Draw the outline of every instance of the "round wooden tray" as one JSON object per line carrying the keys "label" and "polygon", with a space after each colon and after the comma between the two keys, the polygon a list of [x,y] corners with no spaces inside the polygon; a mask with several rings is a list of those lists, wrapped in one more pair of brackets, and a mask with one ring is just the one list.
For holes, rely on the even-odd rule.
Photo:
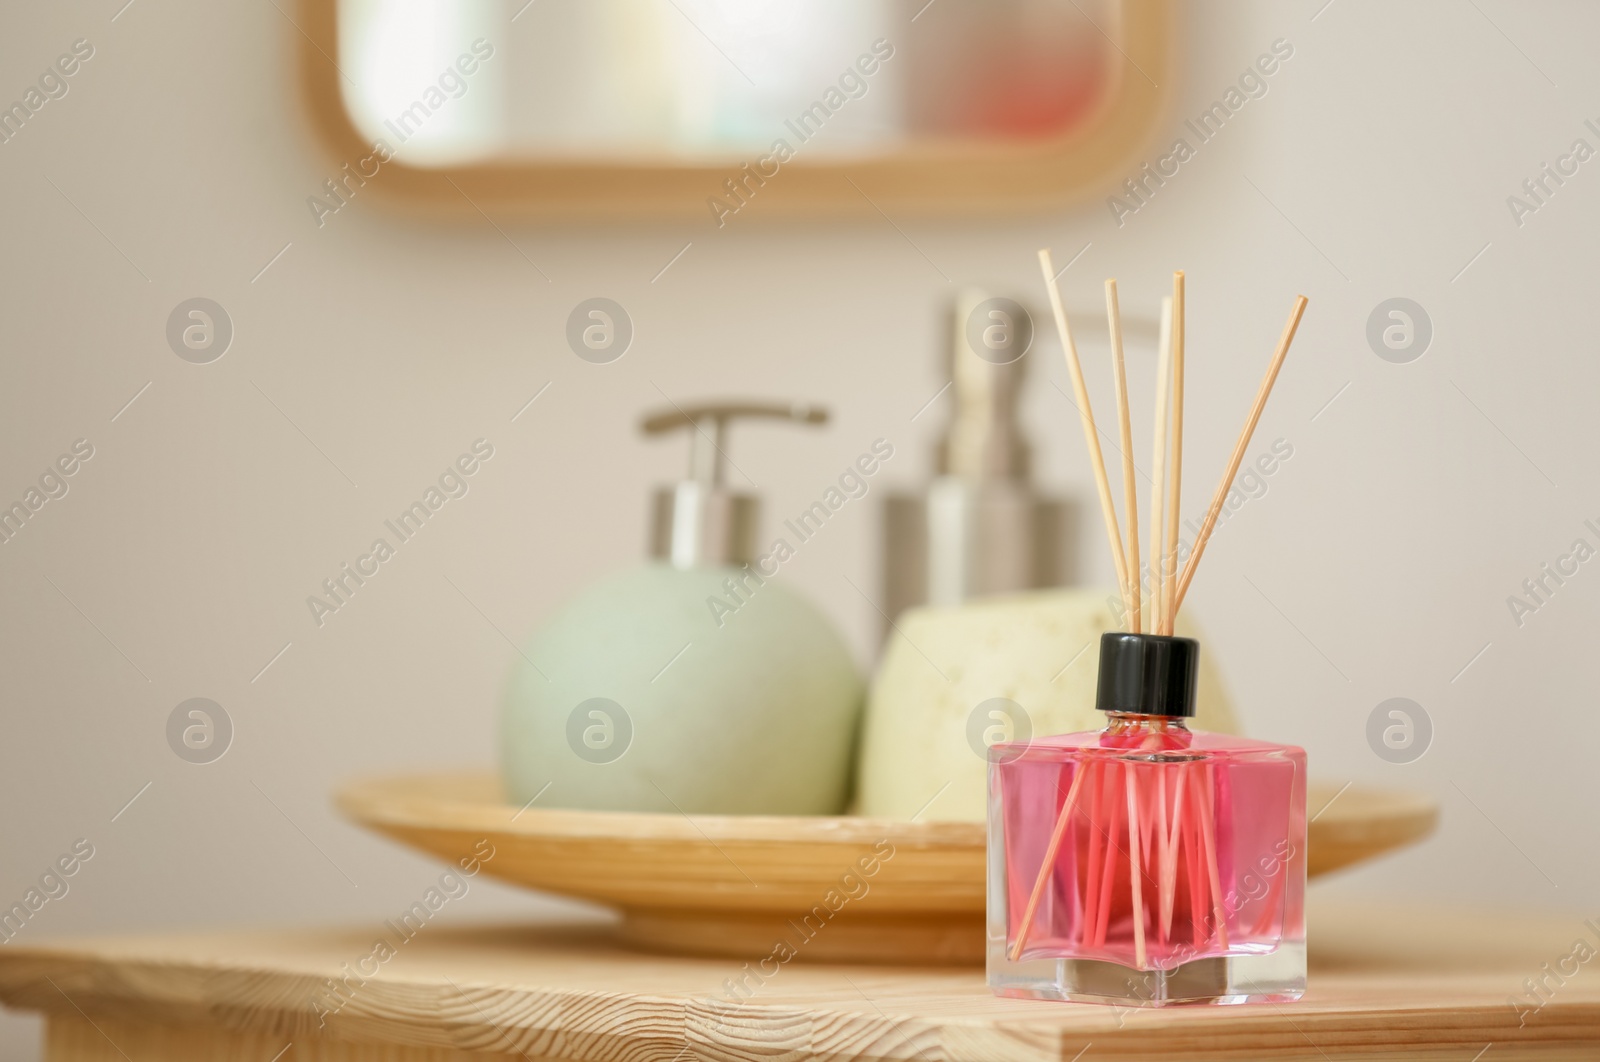
{"label": "round wooden tray", "polygon": [[[507,881],[616,908],[622,916],[618,932],[624,940],[650,949],[757,959],[769,955],[779,940],[804,941],[797,954],[808,960],[895,962],[982,962],[984,942],[985,829],[982,823],[919,822],[851,817],[695,816],[515,807],[506,802],[497,777],[487,771],[391,776],[348,783],[335,797],[339,808],[355,822],[452,862],[471,856],[482,840],[494,847],[482,871]],[[1311,785],[1308,870],[1313,877],[1414,842],[1430,833],[1437,821],[1437,804],[1419,795],[1351,786],[1343,790]]]}

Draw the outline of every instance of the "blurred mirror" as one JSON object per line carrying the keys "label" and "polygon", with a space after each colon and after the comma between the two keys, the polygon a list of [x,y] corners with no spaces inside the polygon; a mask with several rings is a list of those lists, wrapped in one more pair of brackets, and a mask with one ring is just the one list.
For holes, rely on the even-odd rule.
{"label": "blurred mirror", "polygon": [[1070,139],[1103,112],[1122,77],[1152,81],[1130,56],[1119,0],[331,0],[336,3],[338,86],[349,122],[365,142],[383,141],[407,167],[441,169],[473,165],[648,161],[655,165],[719,166],[786,150],[813,163],[873,160],[940,145],[1023,146]]}

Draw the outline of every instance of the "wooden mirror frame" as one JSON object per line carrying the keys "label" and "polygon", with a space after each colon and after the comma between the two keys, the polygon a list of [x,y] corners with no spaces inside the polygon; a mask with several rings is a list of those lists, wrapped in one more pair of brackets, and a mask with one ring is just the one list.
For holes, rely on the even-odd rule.
{"label": "wooden mirror frame", "polygon": [[[1126,58],[1112,65],[1115,80],[1093,116],[1071,133],[1054,140],[1016,145],[935,143],[871,160],[847,162],[790,161],[750,198],[751,214],[847,217],[890,211],[901,214],[957,216],[1049,210],[1077,201],[1106,186],[1155,131],[1168,92],[1152,79],[1171,81],[1176,11],[1173,0],[1120,0],[1124,38],[1113,47]],[[730,166],[572,162],[508,162],[433,169],[408,166],[395,158],[361,187],[414,210],[456,214],[494,208],[497,214],[547,220],[620,220],[699,221],[718,226],[707,202],[738,169]],[[300,77],[315,127],[338,166],[357,164],[373,155],[373,145],[362,139],[345,108],[339,87],[337,0],[299,0]]]}

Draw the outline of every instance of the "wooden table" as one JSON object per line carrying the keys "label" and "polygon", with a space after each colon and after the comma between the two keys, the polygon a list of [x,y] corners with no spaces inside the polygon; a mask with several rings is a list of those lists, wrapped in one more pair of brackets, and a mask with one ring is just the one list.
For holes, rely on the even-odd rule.
{"label": "wooden table", "polygon": [[566,1059],[600,1062],[741,1062],[807,1059],[1066,1062],[1076,1059],[1453,1059],[1600,1059],[1600,960],[1581,966],[1522,1024],[1508,1000],[1524,993],[1523,980],[1557,967],[1580,938],[1600,949],[1600,941],[1579,917],[1516,921],[1432,913],[1313,908],[1311,989],[1300,1004],[1143,1010],[995,999],[975,967],[901,968],[790,963],[739,991],[729,988],[744,971],[735,961],[642,955],[610,943],[605,926],[564,924],[452,928],[430,923],[383,959],[374,942],[397,940],[392,928],[249,932],[109,938],[0,948],[0,1000],[47,1017],[46,1056],[52,1062],[188,1060],[449,1062]]}

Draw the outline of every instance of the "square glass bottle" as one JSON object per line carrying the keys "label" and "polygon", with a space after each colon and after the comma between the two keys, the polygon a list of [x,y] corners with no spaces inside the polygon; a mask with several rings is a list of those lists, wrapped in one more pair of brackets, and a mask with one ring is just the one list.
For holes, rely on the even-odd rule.
{"label": "square glass bottle", "polygon": [[1107,729],[993,746],[989,753],[987,968],[989,986],[1000,995],[1125,1005],[1221,1004],[1298,999],[1305,987],[1305,752],[1299,748],[1189,730],[1184,721],[1194,714],[1199,643],[1187,638],[1110,632],[1102,637],[1097,707],[1108,713]]}

